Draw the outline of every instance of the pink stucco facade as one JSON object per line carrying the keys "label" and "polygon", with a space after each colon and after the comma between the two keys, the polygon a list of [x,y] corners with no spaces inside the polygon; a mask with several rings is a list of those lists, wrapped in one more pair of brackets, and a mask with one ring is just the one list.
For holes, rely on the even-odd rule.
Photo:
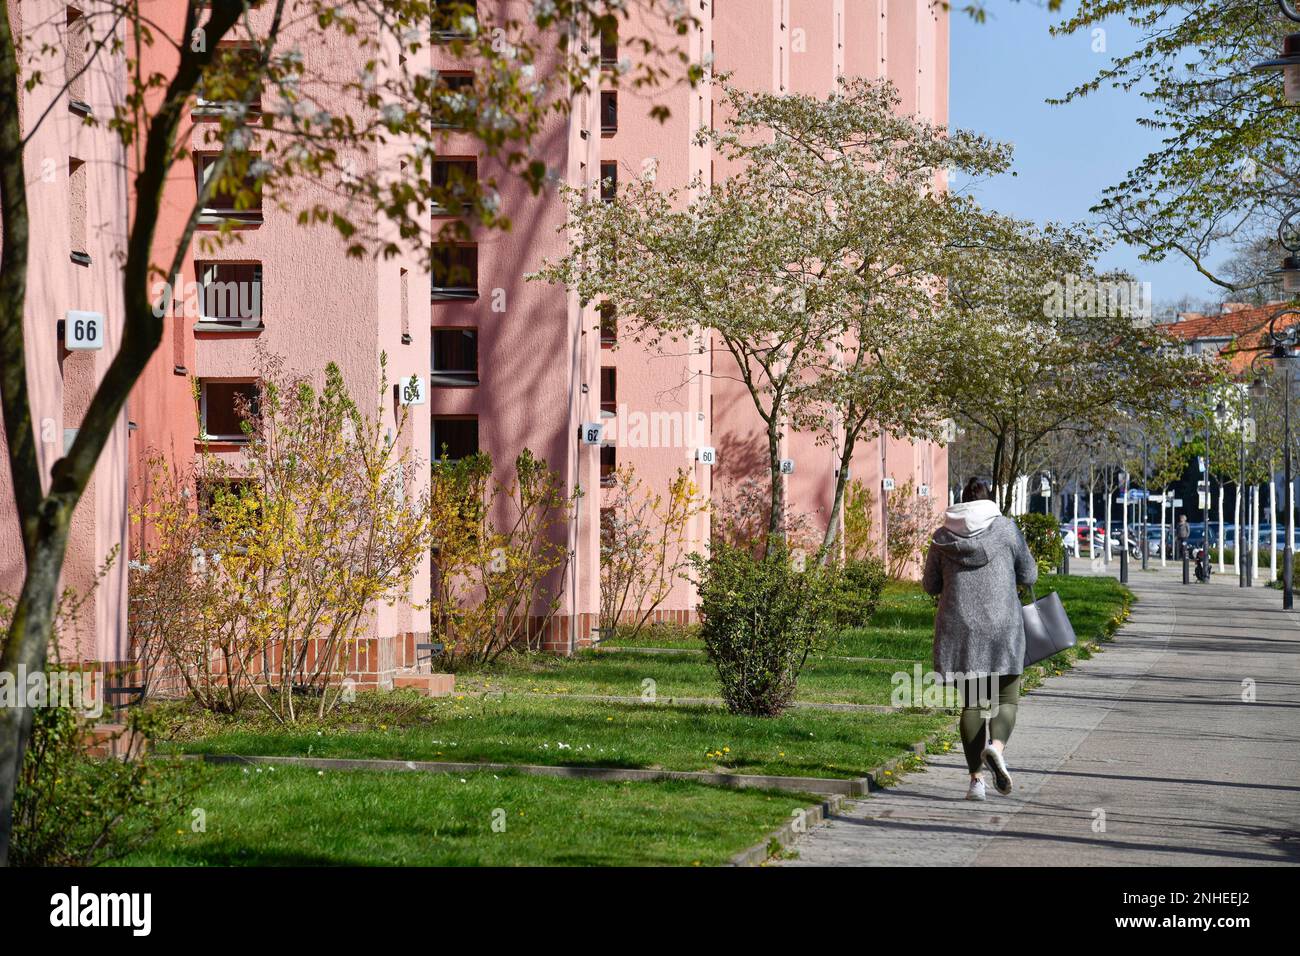
{"label": "pink stucco facade", "polygon": [[[948,117],[948,15],[941,5],[919,0],[721,0],[716,6],[714,37],[716,70],[733,74],[733,82],[746,88],[824,96],[833,91],[838,76],[887,78],[898,88],[902,112],[944,125]],[[871,491],[882,509],[883,479],[892,478],[898,493],[909,483],[914,494],[924,489],[935,503],[946,501],[947,475],[946,449],[934,443],[887,439],[858,443],[849,474]],[[746,479],[764,476],[767,446],[762,423],[743,387],[726,376],[713,380],[713,428],[719,453],[718,478],[722,495]],[[833,500],[842,431],[835,442],[818,444],[818,436],[786,428],[780,452],[795,463],[794,473],[785,478],[788,515],[802,516],[813,529],[824,530]]]}

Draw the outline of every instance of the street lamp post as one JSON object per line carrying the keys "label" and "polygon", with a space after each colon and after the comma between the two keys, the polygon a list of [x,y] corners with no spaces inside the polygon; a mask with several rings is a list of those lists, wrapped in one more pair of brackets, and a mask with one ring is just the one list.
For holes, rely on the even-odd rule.
{"label": "street lamp post", "polygon": [[1247,550],[1242,543],[1242,528],[1249,528],[1249,521],[1247,513],[1247,501],[1243,496],[1246,473],[1245,450],[1245,409],[1243,403],[1239,416],[1238,428],[1239,438],[1239,473],[1236,491],[1237,503],[1236,512],[1238,516],[1235,540],[1239,570],[1239,587],[1250,587],[1246,554]]}
{"label": "street lamp post", "polygon": [[[1293,478],[1290,415],[1292,384],[1292,366],[1295,360],[1296,319],[1300,317],[1300,309],[1288,307],[1277,312],[1271,317],[1268,328],[1268,334],[1271,344],[1269,356],[1276,370],[1281,372],[1283,387],[1282,402],[1283,406],[1284,476],[1286,487],[1284,506],[1286,510],[1286,526],[1283,556],[1283,608],[1289,610],[1293,608],[1294,600],[1293,561],[1294,521]],[[1288,316],[1293,317],[1290,325],[1280,332],[1279,323]]]}
{"label": "street lamp post", "polygon": [[[1213,410],[1211,404],[1207,402],[1204,460],[1204,467],[1206,494],[1205,498],[1204,521],[1205,530],[1204,539],[1205,561],[1205,576],[1201,583],[1208,583],[1214,565],[1211,559],[1211,516],[1212,494],[1210,445],[1211,441],[1211,429]],[[1223,531],[1220,526],[1220,536]]]}
{"label": "street lamp post", "polygon": [[[1292,33],[1285,37],[1281,56],[1255,64],[1254,69],[1280,69],[1283,74],[1284,98],[1291,103],[1300,103],[1300,34]],[[1300,22],[1300,13],[1290,0],[1279,0],[1279,7],[1285,16],[1295,22]]]}

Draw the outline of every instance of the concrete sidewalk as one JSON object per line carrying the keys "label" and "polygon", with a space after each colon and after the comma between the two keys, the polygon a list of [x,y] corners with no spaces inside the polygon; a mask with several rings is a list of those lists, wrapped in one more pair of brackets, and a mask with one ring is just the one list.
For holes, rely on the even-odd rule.
{"label": "concrete sidewalk", "polygon": [[[1178,575],[1132,570],[1129,584],[1139,597],[1130,620],[1104,652],[1023,698],[1007,756],[1016,784],[1011,797],[998,796],[989,783],[986,803],[964,801],[968,777],[960,751],[930,758],[929,770],[908,775],[897,788],[852,804],[794,844],[799,856],[780,865],[1251,865],[1300,863],[1300,612],[1282,612],[1280,592],[1266,588],[1238,589],[1236,575],[1215,575],[1210,584],[1183,586]],[[1255,701],[1243,702],[1243,682],[1253,681]]]}

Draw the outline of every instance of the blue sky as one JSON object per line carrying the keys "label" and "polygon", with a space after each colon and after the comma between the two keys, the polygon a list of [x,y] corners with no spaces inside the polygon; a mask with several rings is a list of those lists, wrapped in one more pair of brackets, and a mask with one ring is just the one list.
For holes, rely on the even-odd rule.
{"label": "blue sky", "polygon": [[[1032,220],[1083,220],[1103,189],[1121,180],[1160,140],[1155,134],[1138,126],[1136,120],[1149,112],[1150,106],[1136,94],[1103,89],[1076,103],[1051,107],[1044,101],[1093,76],[1114,55],[1134,50],[1141,36],[1120,17],[1105,25],[1107,53],[1093,52],[1093,37],[1087,32],[1054,39],[1047,27],[1059,19],[1032,1],[986,0],[990,18],[981,25],[954,10],[952,16],[951,123],[1015,144],[1015,173],[977,184],[954,181],[956,188],[968,187],[987,207]],[[1171,257],[1160,263],[1142,262],[1134,249],[1117,244],[1102,262],[1105,266],[1126,268],[1142,281],[1150,281],[1157,306],[1188,295],[1218,300],[1216,289],[1180,258]],[[1067,10],[1077,7],[1077,0],[1065,0]]]}

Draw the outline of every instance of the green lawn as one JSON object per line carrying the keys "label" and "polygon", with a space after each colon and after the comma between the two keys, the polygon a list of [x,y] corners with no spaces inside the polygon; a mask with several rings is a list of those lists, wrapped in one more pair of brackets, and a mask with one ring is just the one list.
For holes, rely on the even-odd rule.
{"label": "green lawn", "polygon": [[237,720],[195,715],[186,708],[172,707],[173,739],[158,742],[158,750],[195,753],[407,759],[663,769],[845,778],[861,776],[949,723],[945,714],[880,714],[793,710],[778,718],[734,717],[720,707],[588,702],[568,699],[512,695],[504,698],[425,701],[408,714],[386,711],[386,695],[361,695],[323,724],[281,728],[254,714]]}
{"label": "green lawn", "polygon": [[[537,657],[514,660],[493,668],[458,677],[458,689],[469,691],[504,691],[514,693],[572,694],[640,697],[652,687],[657,698],[716,698],[719,693],[713,667],[702,655],[603,654],[586,650],[571,658]],[[800,678],[797,698],[804,701],[873,704],[889,704],[892,674],[908,666],[894,662],[852,662],[823,657],[810,658]]]}
{"label": "green lawn", "polygon": [[621,865],[716,865],[754,844],[816,799],[798,794],[751,790],[734,791],[678,781],[613,783],[480,772],[459,776],[415,773],[323,772],[293,768],[246,768],[213,767],[192,804],[205,810],[205,832],[192,832],[189,810],[148,845],[118,863],[137,866],[412,865],[416,866]]}
{"label": "green lawn", "polygon": [[[156,746],[162,752],[374,758],[638,768],[844,778],[862,776],[950,724],[950,714],[909,712],[878,714],[797,708],[776,719],[733,716],[720,707],[578,700],[575,693],[641,697],[652,679],[656,698],[717,696],[712,670],[701,653],[670,655],[585,653],[572,660],[535,655],[459,676],[457,684],[490,692],[430,700],[411,692],[363,694],[323,719],[285,728],[252,708],[235,718],[198,713],[185,702],[159,705],[170,730]],[[208,832],[192,834],[186,819],[125,862],[137,864],[556,864],[718,863],[762,838],[808,799],[667,782],[621,784],[482,772],[460,775],[317,771],[216,767],[195,803],[208,813]],[[806,667],[798,692],[803,701],[888,703],[892,674],[930,666],[934,604],[915,584],[891,584],[872,622],[837,635]],[[1088,643],[1106,638],[1122,618],[1129,594],[1113,579],[1047,576],[1037,591],[1059,590],[1081,641],[1080,650],[1059,656],[1031,675],[1029,685],[1089,654]],[[647,638],[672,646],[700,646],[689,632],[656,628]],[[493,833],[490,816],[496,807],[506,810],[507,832]],[[848,657],[888,657],[896,661],[854,661]]]}

